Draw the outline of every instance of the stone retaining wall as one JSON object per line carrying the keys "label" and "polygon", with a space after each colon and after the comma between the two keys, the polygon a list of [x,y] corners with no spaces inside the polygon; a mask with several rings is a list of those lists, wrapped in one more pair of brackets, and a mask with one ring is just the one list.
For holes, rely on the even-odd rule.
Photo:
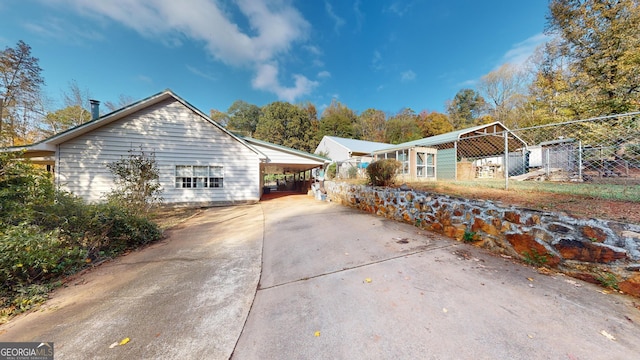
{"label": "stone retaining wall", "polygon": [[597,219],[580,219],[557,213],[505,206],[497,202],[467,199],[403,188],[373,187],[326,181],[324,185],[329,200],[360,209],[384,217],[413,224],[420,228],[432,231],[506,255],[520,259],[533,265],[553,267],[571,276],[602,285],[617,287],[624,292],[640,297],[640,225],[623,223]]}

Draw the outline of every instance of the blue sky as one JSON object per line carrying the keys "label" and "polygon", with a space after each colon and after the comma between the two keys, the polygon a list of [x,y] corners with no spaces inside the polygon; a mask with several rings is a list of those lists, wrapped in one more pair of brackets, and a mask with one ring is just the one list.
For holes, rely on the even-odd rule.
{"label": "blue sky", "polygon": [[13,47],[19,39],[32,46],[32,54],[39,58],[46,84],[44,91],[54,101],[52,108],[61,107],[61,96],[72,80],[98,100],[115,102],[121,94],[138,100],[169,88],[204,112],[214,109],[225,111],[237,99],[260,106],[279,100],[296,103],[310,100],[321,112],[334,98],[358,112],[373,108],[394,114],[406,106],[417,112],[424,110],[445,112],[445,101],[453,98],[460,89],[473,86],[484,75],[504,63],[521,63],[545,38],[543,34],[548,2],[543,0],[449,0],[445,1],[427,0],[386,1],[378,0],[239,0],[235,1],[213,0],[3,0],[0,5],[0,48]]}

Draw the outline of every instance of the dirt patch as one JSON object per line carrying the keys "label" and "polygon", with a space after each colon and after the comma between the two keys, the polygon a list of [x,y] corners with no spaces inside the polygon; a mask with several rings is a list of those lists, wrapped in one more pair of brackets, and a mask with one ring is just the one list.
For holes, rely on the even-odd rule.
{"label": "dirt patch", "polygon": [[156,209],[151,216],[151,220],[154,222],[163,230],[173,227],[196,215],[199,214],[206,209],[199,207],[181,207],[163,206],[163,207]]}
{"label": "dirt patch", "polygon": [[511,205],[523,208],[564,213],[571,216],[581,218],[594,218],[605,219],[628,223],[640,224],[640,203],[629,201],[618,201],[595,198],[584,196],[542,192],[519,191],[487,188],[473,188],[453,184],[439,185],[435,187],[430,185],[421,189],[420,184],[409,184],[413,189],[439,193],[471,199],[479,199],[500,202],[505,205]]}

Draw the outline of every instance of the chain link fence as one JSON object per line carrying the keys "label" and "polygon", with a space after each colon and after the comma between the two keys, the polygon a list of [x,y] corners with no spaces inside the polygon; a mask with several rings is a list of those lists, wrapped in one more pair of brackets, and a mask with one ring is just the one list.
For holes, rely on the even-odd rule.
{"label": "chain link fence", "polygon": [[366,169],[371,161],[371,157],[356,157],[351,159],[343,161],[336,162],[336,177],[340,179],[363,179],[367,178]]}
{"label": "chain link fence", "polygon": [[[558,123],[506,131],[499,122],[402,144],[375,152],[376,158],[392,158],[403,162],[402,181],[424,181],[453,182],[474,187],[484,187],[528,190],[545,192],[577,194],[617,200],[627,200],[640,202],[640,112]],[[340,179],[366,179],[366,168],[374,157],[360,157],[335,163],[336,177]],[[420,155],[435,153],[435,165],[428,177],[418,169],[423,164]]]}
{"label": "chain link fence", "polygon": [[487,134],[471,134],[458,140],[455,145],[457,150],[456,173],[456,181],[473,181],[475,186],[484,184],[493,187],[541,189],[568,183],[581,184],[586,189],[595,189],[587,184],[597,184],[610,187],[611,191],[619,194],[616,198],[640,201],[640,112],[545,125]]}

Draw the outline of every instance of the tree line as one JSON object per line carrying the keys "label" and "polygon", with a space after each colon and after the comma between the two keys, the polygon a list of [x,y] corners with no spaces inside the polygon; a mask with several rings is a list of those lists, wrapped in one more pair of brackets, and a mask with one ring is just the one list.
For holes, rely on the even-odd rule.
{"label": "tree line", "polygon": [[[225,111],[211,110],[210,117],[231,131],[244,135],[305,151],[312,151],[323,136],[328,135],[395,144],[482,124],[498,121],[513,129],[599,116],[640,111],[640,6],[638,0],[550,0],[545,32],[551,40],[537,49],[524,65],[505,64],[483,76],[474,88],[460,89],[451,100],[447,101],[445,113],[424,110],[419,112],[405,107],[393,115],[371,107],[359,113],[335,100],[319,114],[315,105],[309,102],[294,104],[278,101],[260,107],[238,99]],[[32,57],[29,46],[20,41],[15,48],[7,48],[0,55],[0,145],[20,145],[66,129],[88,120],[90,115],[85,104],[86,96],[74,82],[69,93],[64,95],[66,107],[54,112],[44,112],[39,87],[44,84],[37,59]],[[132,101],[122,95],[119,102],[106,104],[117,108]]]}

